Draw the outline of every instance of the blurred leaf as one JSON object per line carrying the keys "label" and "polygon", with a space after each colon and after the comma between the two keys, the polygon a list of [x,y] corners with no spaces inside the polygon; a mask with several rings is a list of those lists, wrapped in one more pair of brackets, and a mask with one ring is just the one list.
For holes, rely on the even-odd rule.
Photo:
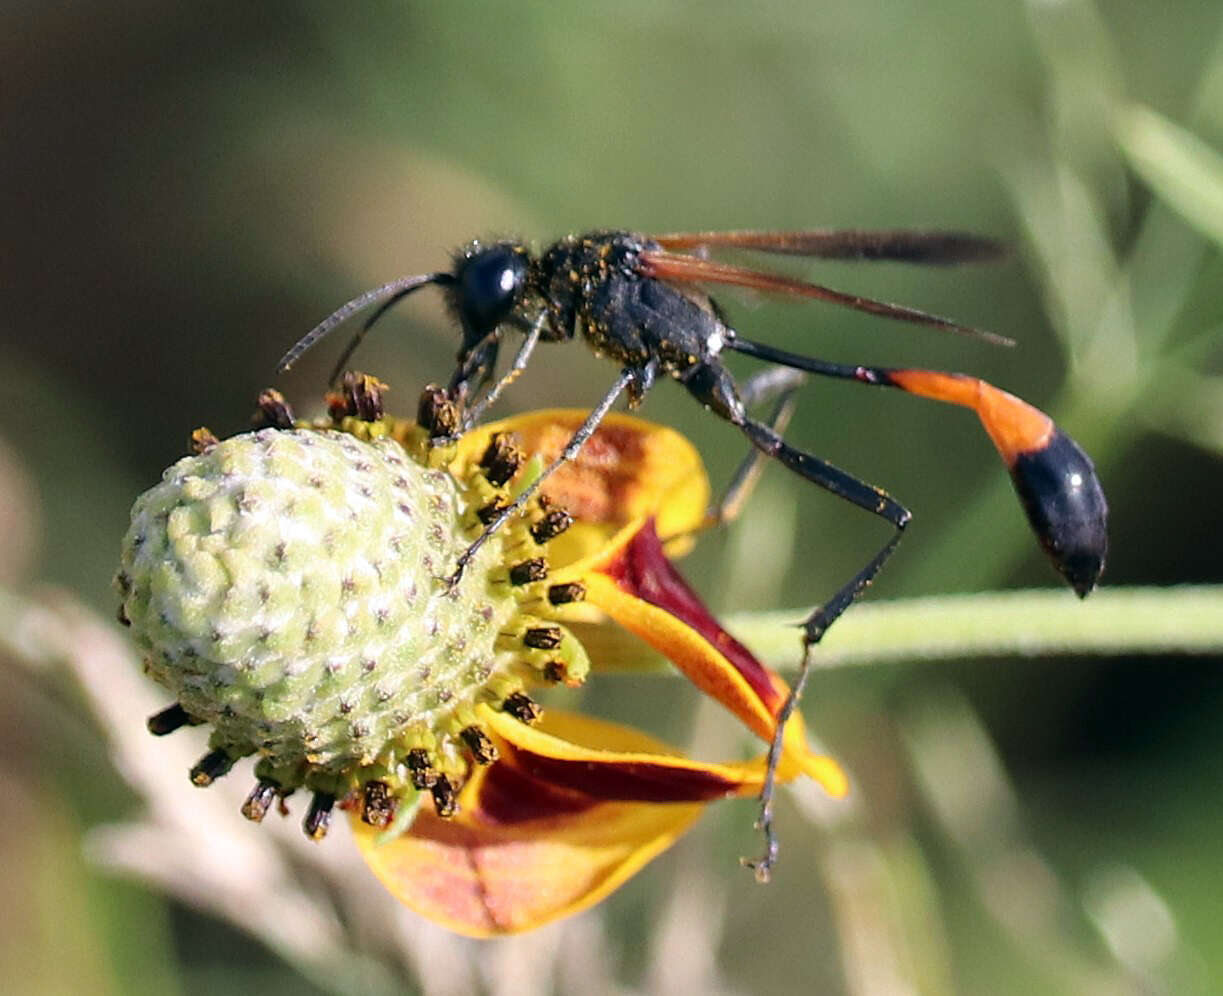
{"label": "blurred leaf", "polygon": [[1217,243],[1223,246],[1223,156],[1196,136],[1149,108],[1134,104],[1116,114],[1115,127],[1118,141],[1135,170],[1154,191],[1192,226]]}
{"label": "blurred leaf", "polygon": [[1148,400],[1141,410],[1144,420],[1161,431],[1181,438],[1218,456],[1223,456],[1223,376],[1206,376],[1191,370],[1172,368],[1165,375],[1176,391],[1151,392]]}

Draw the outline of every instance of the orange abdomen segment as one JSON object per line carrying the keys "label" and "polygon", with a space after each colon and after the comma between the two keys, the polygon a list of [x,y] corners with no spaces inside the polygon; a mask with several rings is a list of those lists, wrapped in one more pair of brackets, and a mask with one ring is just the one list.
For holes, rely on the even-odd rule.
{"label": "orange abdomen segment", "polygon": [[887,371],[888,379],[905,391],[930,398],[971,408],[976,411],[985,429],[1008,467],[1013,467],[1020,454],[1037,451],[1046,446],[1057,430],[1049,416],[1021,399],[982,380],[967,375],[915,369]]}

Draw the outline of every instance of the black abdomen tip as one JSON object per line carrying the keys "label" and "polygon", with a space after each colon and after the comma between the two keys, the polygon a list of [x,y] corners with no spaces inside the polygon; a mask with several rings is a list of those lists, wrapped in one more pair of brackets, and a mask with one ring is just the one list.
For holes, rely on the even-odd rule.
{"label": "black abdomen tip", "polygon": [[1043,448],[1021,454],[1011,468],[1012,479],[1037,538],[1060,572],[1080,597],[1086,596],[1094,587],[1103,569],[1107,552],[1107,504],[1091,460],[1073,440],[1058,429]]}

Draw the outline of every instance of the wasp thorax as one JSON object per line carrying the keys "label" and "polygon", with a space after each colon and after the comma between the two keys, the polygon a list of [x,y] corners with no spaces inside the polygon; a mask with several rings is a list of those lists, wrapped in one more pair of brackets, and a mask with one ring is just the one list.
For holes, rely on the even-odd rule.
{"label": "wasp thorax", "polygon": [[[151,730],[162,735],[184,724],[211,724],[210,751],[191,773],[196,784],[208,784],[244,756],[258,754],[258,784],[243,812],[260,820],[273,799],[305,786],[316,794],[307,817],[309,836],[322,836],[332,801],[362,797],[371,822],[384,823],[395,803],[421,787],[430,789],[439,812],[454,810],[456,793],[474,764],[492,763],[497,751],[476,720],[476,707],[486,703],[526,718],[537,715],[524,691],[533,678],[551,678],[527,634],[541,627],[540,618],[522,613],[523,602],[546,604],[546,559],[533,557],[529,571],[505,550],[528,534],[526,521],[490,538],[471,563],[457,589],[445,579],[473,538],[474,504],[487,501],[490,485],[477,468],[469,482],[417,463],[393,438],[360,439],[343,431],[266,429],[217,442],[166,470],[162,482],[136,500],[116,582],[123,597],[121,613],[144,652],[147,672],[174,695],[177,703],[149,721]],[[569,676],[586,668],[580,648],[567,634]]]}

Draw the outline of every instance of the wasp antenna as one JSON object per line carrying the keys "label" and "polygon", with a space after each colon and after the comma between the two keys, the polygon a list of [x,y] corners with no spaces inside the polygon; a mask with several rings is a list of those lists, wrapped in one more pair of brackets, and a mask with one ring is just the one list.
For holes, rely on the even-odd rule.
{"label": "wasp antenna", "polygon": [[[307,333],[282,357],[277,366],[277,373],[286,373],[301,356],[335,328],[354,314],[371,305],[383,301],[388,301],[379,312],[422,286],[433,283],[444,284],[452,281],[452,275],[443,271],[435,273],[402,277],[367,291],[344,304]],[[345,356],[345,361],[355,347],[354,342]]]}

